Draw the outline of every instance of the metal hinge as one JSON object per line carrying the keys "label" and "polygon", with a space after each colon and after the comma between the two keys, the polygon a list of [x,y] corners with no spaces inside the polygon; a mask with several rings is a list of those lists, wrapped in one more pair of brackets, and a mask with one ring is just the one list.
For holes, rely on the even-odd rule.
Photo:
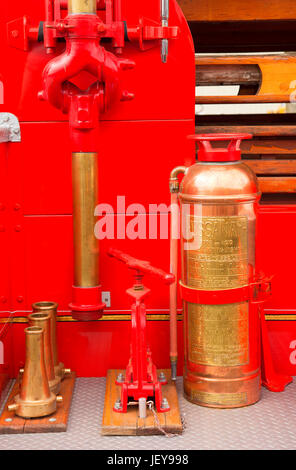
{"label": "metal hinge", "polygon": [[21,140],[20,124],[19,123],[18,118],[14,115],[10,113],[5,112],[1,112],[0,115],[0,143],[13,142],[20,142]]}

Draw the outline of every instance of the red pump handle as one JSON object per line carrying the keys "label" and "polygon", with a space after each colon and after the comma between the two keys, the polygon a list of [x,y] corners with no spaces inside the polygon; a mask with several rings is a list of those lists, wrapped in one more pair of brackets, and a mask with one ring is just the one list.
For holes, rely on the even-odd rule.
{"label": "red pump handle", "polygon": [[[188,138],[196,141],[199,147],[198,158],[199,161],[212,162],[226,162],[237,161],[241,159],[241,153],[240,144],[242,140],[252,139],[252,134],[239,134],[231,133],[227,134],[222,133],[220,134],[210,134],[190,135]],[[230,141],[228,148],[213,148],[210,142],[215,141]]]}
{"label": "red pump handle", "polygon": [[149,274],[159,277],[165,284],[172,284],[175,280],[175,276],[164,271],[158,268],[153,267],[148,261],[139,260],[127,254],[126,254],[119,250],[111,248],[107,252],[108,256],[113,257],[125,263],[129,269],[133,269],[138,271],[142,273]]}

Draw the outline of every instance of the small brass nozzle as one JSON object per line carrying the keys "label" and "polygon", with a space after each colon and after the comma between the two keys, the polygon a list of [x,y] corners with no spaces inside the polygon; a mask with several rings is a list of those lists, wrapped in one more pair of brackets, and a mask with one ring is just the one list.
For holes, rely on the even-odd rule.
{"label": "small brass nozzle", "polygon": [[46,370],[44,346],[44,329],[36,326],[25,328],[26,340],[26,358],[24,370],[21,381],[19,394],[15,395],[14,399],[14,403],[8,406],[8,411],[14,411],[16,415],[25,418],[37,418],[50,415],[56,411],[56,395],[50,391]]}

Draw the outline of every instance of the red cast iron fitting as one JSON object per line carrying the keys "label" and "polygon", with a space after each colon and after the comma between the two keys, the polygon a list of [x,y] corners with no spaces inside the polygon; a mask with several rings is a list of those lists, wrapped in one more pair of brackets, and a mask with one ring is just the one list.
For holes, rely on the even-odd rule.
{"label": "red cast iron fitting", "polygon": [[[114,103],[133,99],[134,95],[120,88],[120,72],[135,67],[135,62],[119,58],[101,46],[100,39],[104,36],[105,26],[98,16],[84,14],[82,15],[69,15],[66,19],[55,24],[56,31],[66,37],[66,49],[64,53],[50,61],[46,66],[43,73],[43,89],[39,94],[40,99],[47,100],[55,107],[65,113],[69,113],[70,126],[72,139],[75,147],[72,151],[93,151],[89,146],[89,134],[82,148],[81,142],[82,136],[77,137],[75,129],[88,130],[97,128],[100,114],[105,112]],[[69,81],[82,72],[87,72],[94,77],[94,83],[86,90],[82,90]]]}
{"label": "red cast iron fitting", "polygon": [[111,2],[106,3],[106,24],[97,16],[94,3],[93,11],[84,13],[84,2],[75,2],[83,9],[73,13],[73,3],[69,0],[69,15],[61,20],[60,9],[66,2],[46,0],[49,6],[45,30],[53,31],[52,42],[45,40],[45,47],[51,51],[57,38],[66,37],[66,49],[64,53],[50,61],[44,69],[42,82],[43,86],[39,95],[40,99],[47,100],[56,108],[69,115],[70,133],[72,156],[73,218],[74,250],[74,284],[72,290],[72,301],[69,305],[74,319],[81,321],[98,320],[102,315],[106,305],[102,301],[99,268],[99,242],[94,235],[95,221],[94,215],[98,200],[98,131],[100,115],[117,103],[133,99],[134,95],[121,88],[121,72],[134,67],[135,62],[119,58],[101,46],[100,42],[103,37],[112,38],[112,45],[118,53],[119,46],[124,45],[124,24],[118,20],[120,13],[117,7],[114,21],[110,15]]}

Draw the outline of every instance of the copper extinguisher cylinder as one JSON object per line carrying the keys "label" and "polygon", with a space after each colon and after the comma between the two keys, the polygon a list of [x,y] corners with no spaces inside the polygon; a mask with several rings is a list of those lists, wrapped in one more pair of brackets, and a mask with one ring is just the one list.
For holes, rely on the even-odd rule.
{"label": "copper extinguisher cylinder", "polygon": [[67,375],[71,373],[71,369],[65,369],[64,364],[59,361],[58,347],[57,342],[57,329],[56,325],[57,321],[57,311],[58,305],[56,302],[42,301],[40,302],[35,302],[32,307],[34,313],[45,313],[50,315],[50,331],[52,355],[53,359],[55,374],[56,376],[60,376],[62,379]]}
{"label": "copper extinguisher cylinder", "polygon": [[[230,295],[243,289],[250,293],[249,286],[253,281],[255,274],[255,247],[257,210],[260,194],[256,176],[250,168],[241,161],[239,147],[240,139],[251,137],[246,135],[220,135],[194,137],[199,143],[199,162],[189,168],[182,181],[179,194],[182,221],[181,240],[182,273],[181,284],[181,291],[184,303],[184,336],[185,344],[184,389],[186,398],[192,402],[204,406],[222,408],[234,408],[253,404],[259,400],[261,391],[260,368],[260,326],[258,309],[254,308],[250,295],[238,297],[235,303]],[[228,148],[211,147],[210,140],[232,140]]]}
{"label": "copper extinguisher cylinder", "polygon": [[99,286],[99,242],[95,235],[94,229],[95,225],[94,220],[95,209],[98,203],[98,153],[73,153],[72,158],[72,176],[73,198],[73,223],[74,245],[74,286],[82,288],[90,288]]}
{"label": "copper extinguisher cylinder", "polygon": [[51,335],[50,314],[44,312],[42,313],[33,313],[29,315],[29,322],[30,326],[41,327],[44,331],[44,354],[46,370],[48,380],[50,389],[53,393],[58,394],[60,390],[61,377],[55,374],[54,364],[53,359],[51,339]]}
{"label": "copper extinguisher cylinder", "polygon": [[46,371],[44,351],[44,329],[34,326],[25,329],[26,341],[26,358],[24,371],[22,379],[20,393],[15,398],[15,402],[7,407],[9,411],[14,411],[19,416],[26,418],[35,418],[50,415],[56,411],[57,397],[50,390]]}
{"label": "copper extinguisher cylinder", "polygon": [[96,14],[97,8],[97,0],[68,0],[68,14]]}

